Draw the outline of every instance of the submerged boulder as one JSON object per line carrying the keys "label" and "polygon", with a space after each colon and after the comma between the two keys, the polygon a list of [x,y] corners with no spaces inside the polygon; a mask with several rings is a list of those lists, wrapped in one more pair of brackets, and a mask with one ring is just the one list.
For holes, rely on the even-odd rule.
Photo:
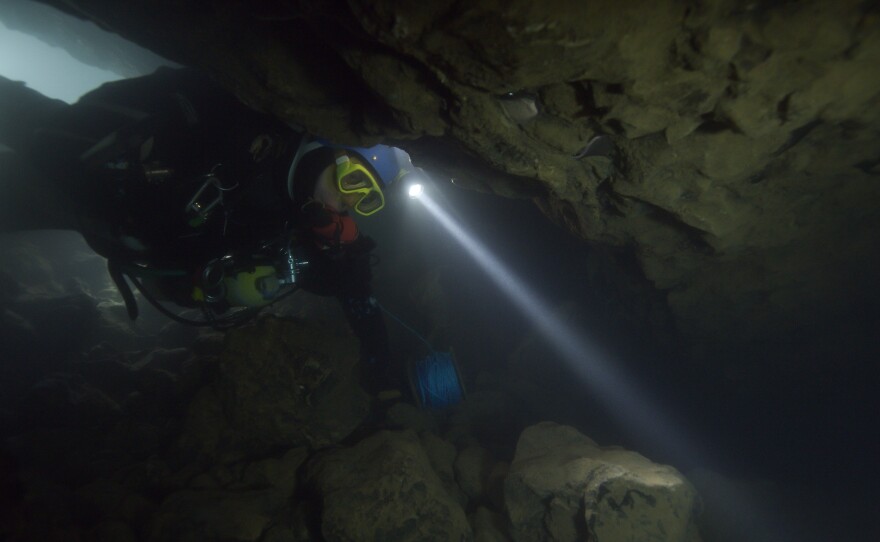
{"label": "submerged boulder", "polygon": [[316,459],[308,468],[308,478],[322,500],[321,531],[327,542],[357,540],[365,541],[432,542],[462,541],[472,539],[471,530],[463,509],[447,492],[416,434],[411,431],[398,432],[384,431],[363,440],[354,447],[330,452]]}
{"label": "submerged boulder", "polygon": [[[155,505],[145,497],[115,480],[105,479],[97,479],[79,488],[76,492],[79,499],[81,512],[86,514],[90,517],[100,518],[104,521],[117,521],[125,525],[140,526],[155,512]],[[119,530],[108,526],[106,530]]]}
{"label": "submerged boulder", "polygon": [[273,515],[283,507],[285,502],[283,494],[273,489],[249,491],[196,491],[186,490],[169,496],[161,506],[154,517],[149,540],[158,542],[172,540],[194,540],[256,541],[269,526]]}
{"label": "submerged boulder", "polygon": [[672,467],[656,464],[637,453],[617,448],[603,448],[571,427],[545,422],[526,429],[521,436],[505,487],[505,501],[511,523],[511,535],[515,541],[549,540],[554,541],[589,540],[599,542],[616,542],[652,540],[667,542],[695,542],[700,540],[694,522],[700,506],[698,495],[689,482]]}
{"label": "submerged boulder", "polygon": [[280,450],[304,446],[319,447],[338,442],[351,433],[367,415],[368,399],[358,386],[354,369],[359,355],[356,340],[330,334],[312,325],[297,321],[266,317],[254,325],[229,332],[215,370],[216,378],[199,392],[190,406],[180,443],[183,451],[210,458],[234,459],[265,456]]}

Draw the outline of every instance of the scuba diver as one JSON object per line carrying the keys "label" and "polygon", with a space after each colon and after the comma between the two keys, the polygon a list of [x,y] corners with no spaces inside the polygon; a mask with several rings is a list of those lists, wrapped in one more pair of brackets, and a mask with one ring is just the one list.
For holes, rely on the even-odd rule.
{"label": "scuba diver", "polygon": [[[38,169],[66,207],[75,224],[66,223],[58,213],[58,224],[46,223],[45,228],[72,227],[82,234],[89,245],[108,260],[108,269],[133,320],[139,313],[129,282],[156,308],[171,318],[188,324],[226,328],[246,322],[262,309],[299,289],[340,299],[347,321],[361,343],[362,381],[370,392],[379,392],[391,358],[383,317],[371,294],[371,260],[375,242],[359,231],[351,213],[369,217],[382,209],[389,186],[416,172],[406,152],[385,145],[363,148],[337,145],[294,129],[269,116],[255,112],[194,70],[162,68],[152,75],[106,84],[66,107],[53,100],[31,136],[15,138],[15,151]],[[165,307],[167,303],[201,310],[201,319],[185,318]],[[8,97],[0,109],[11,109]]]}

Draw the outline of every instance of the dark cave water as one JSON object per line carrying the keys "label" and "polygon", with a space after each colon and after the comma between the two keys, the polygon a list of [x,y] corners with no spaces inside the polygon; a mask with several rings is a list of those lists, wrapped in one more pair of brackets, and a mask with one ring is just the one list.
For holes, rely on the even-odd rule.
{"label": "dark cave water", "polygon": [[[467,387],[472,390],[505,388],[521,376],[532,376],[542,387],[538,398],[521,412],[521,418],[499,434],[498,453],[510,456],[521,428],[548,419],[574,426],[604,445],[615,444],[639,451],[655,461],[671,464],[686,474],[702,468],[741,480],[767,480],[788,500],[784,509],[772,511],[774,521],[784,517],[781,540],[796,532],[798,540],[833,540],[845,533],[848,538],[869,540],[867,519],[874,504],[873,485],[877,478],[875,460],[880,454],[873,416],[877,412],[872,380],[852,374],[832,374],[832,378],[816,381],[807,375],[778,386],[776,380],[734,382],[712,367],[712,360],[689,360],[686,347],[668,325],[660,333],[624,316],[634,311],[658,311],[668,321],[672,317],[663,311],[662,298],[642,282],[633,262],[622,255],[589,247],[548,222],[530,201],[507,200],[460,190],[452,185],[437,185],[437,199],[552,307],[558,307],[579,333],[600,345],[610,362],[649,395],[648,401],[660,410],[643,415],[665,417],[699,449],[688,450],[620,423],[612,405],[597,400],[589,382],[579,380],[545,341],[538,340],[538,350],[546,352],[539,367],[520,367],[511,375],[510,357],[515,356],[533,327],[484,272],[415,201],[400,199],[381,217],[363,221],[363,228],[378,241],[381,262],[375,275],[379,301],[404,315],[416,327],[438,325],[437,319],[400,292],[418,290],[416,283],[430,271],[436,272],[443,303],[452,317],[438,338],[453,347],[461,363]],[[82,290],[96,292],[108,286],[100,260],[84,258],[70,235],[28,234],[53,256],[52,269]],[[23,389],[57,366],[51,363],[25,374],[5,374],[4,390]],[[56,330],[39,330],[47,341],[75,345],[69,322],[61,319]],[[405,336],[388,324],[404,355],[419,355]],[[148,313],[140,328],[155,332],[165,324],[159,315]],[[630,291],[614,283],[624,275]],[[14,393],[8,393],[3,408],[10,409]],[[808,511],[820,505],[825,512],[818,517]],[[629,398],[621,397],[619,405],[625,406]],[[768,365],[776,353],[768,351]],[[738,526],[749,533],[748,523]]]}
{"label": "dark cave water", "polygon": [[[604,445],[620,444],[689,474],[697,469],[709,469],[735,479],[769,481],[782,498],[784,507],[770,511],[785,529],[775,540],[880,540],[880,527],[873,516],[880,508],[874,485],[880,480],[877,383],[878,337],[876,306],[853,307],[850,316],[854,345],[840,356],[861,355],[863,359],[821,360],[821,369],[801,372],[780,371],[778,359],[810,359],[807,337],[779,337],[775,344],[742,346],[736,354],[753,366],[767,366],[765,378],[730,379],[713,358],[698,358],[675,332],[671,314],[665,310],[663,294],[652,290],[627,252],[588,246],[548,222],[531,201],[504,199],[466,191],[444,184],[436,186],[438,200],[584,337],[600,345],[611,363],[648,394],[651,403],[699,448],[689,453],[617,421],[615,406],[599,401],[588,383],[577,378],[546,341],[524,344],[533,327],[491,280],[427,213],[403,197],[362,226],[378,240],[381,259],[376,286],[378,298],[419,329],[439,328],[436,339],[455,348],[470,390],[504,388],[527,376],[542,388],[532,403],[524,404],[520,419],[499,434],[498,450],[510,455],[521,426],[548,419],[572,425]],[[33,355],[0,343],[3,441],[14,424],[15,403],[32,384],[63,365],[67,348],[94,346],[82,343],[84,329],[73,324],[88,308],[66,305],[53,327],[37,330],[39,340],[49,347],[25,367],[19,358]],[[70,236],[28,235],[53,257],[50,266],[66,279],[63,288],[98,292],[108,286],[102,262],[80,259],[79,248]],[[450,316],[446,322],[424,310],[435,305],[415,302],[406,292],[425,288],[414,282],[435,280]],[[147,308],[138,326],[145,337],[189,336]],[[398,329],[391,329],[403,356],[418,356],[418,345]],[[538,360],[528,352],[543,351],[539,366],[512,366],[510,359],[519,355],[526,364]],[[737,518],[745,541],[754,518]],[[0,253],[0,260],[7,264],[12,255]]]}
{"label": "dark cave water", "polygon": [[[780,337],[776,345],[742,345],[742,358],[767,365],[767,378],[738,381],[727,377],[710,359],[698,359],[677,335],[660,293],[652,292],[632,260],[588,246],[547,221],[530,201],[501,199],[441,185],[439,199],[518,276],[552,306],[576,305],[576,330],[602,346],[610,360],[652,397],[676,427],[700,448],[689,453],[676,452],[674,447],[614,421],[613,408],[593,398],[588,384],[575,377],[558,357],[545,360],[550,394],[566,397],[564,405],[552,412],[553,420],[576,426],[603,444],[620,444],[688,472],[704,467],[738,479],[771,481],[787,501],[774,531],[780,540],[878,539],[880,529],[865,521],[876,508],[875,483],[880,473],[876,462],[880,449],[875,416],[878,411],[873,370],[877,345],[869,334],[854,337],[863,344],[849,351],[864,352],[864,358],[848,364],[832,363],[823,373],[775,374],[777,358],[807,356],[797,337]],[[380,252],[390,260],[389,253],[417,254],[425,266],[443,269],[443,289],[460,320],[456,347],[468,378],[473,382],[483,370],[502,373],[518,339],[530,332],[530,325],[490,279],[426,214],[410,208],[416,202],[403,202],[376,223],[365,225],[380,241]],[[621,315],[620,305],[643,314],[653,310],[667,320],[658,332]],[[613,281],[623,275],[635,291],[623,292]],[[852,313],[854,330],[865,327],[857,306]],[[597,259],[609,268],[597,273]],[[825,510],[820,516],[809,511],[817,506]],[[749,526],[738,525],[747,535]],[[846,495],[844,502],[833,495]]]}

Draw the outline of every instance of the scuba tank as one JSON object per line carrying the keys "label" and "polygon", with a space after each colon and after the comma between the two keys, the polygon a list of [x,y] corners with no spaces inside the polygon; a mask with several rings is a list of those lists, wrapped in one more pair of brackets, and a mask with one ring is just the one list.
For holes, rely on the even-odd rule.
{"label": "scuba tank", "polygon": [[237,262],[234,257],[228,256],[209,262],[202,271],[200,284],[195,287],[194,296],[211,303],[224,303],[231,307],[245,307],[252,308],[263,307],[274,302],[281,291],[291,287],[298,287],[298,283],[308,268],[309,262],[302,248],[289,245],[278,253],[275,259],[269,259],[268,255]]}
{"label": "scuba tank", "polygon": [[[302,278],[309,272],[309,262],[301,248],[288,243],[282,250],[268,245],[264,254],[240,259],[230,255],[210,261],[196,275],[195,285],[188,278],[194,274],[183,270],[153,268],[148,266],[126,265],[115,259],[108,259],[108,269],[125,302],[129,316],[133,321],[138,315],[137,302],[126,280],[131,281],[146,300],[164,315],[180,323],[191,325],[223,328],[241,324],[253,317],[261,310],[285,298],[298,290]],[[205,320],[193,320],[181,317],[164,307],[154,288],[146,285],[166,286],[173,282],[177,284],[171,288],[179,292],[180,296],[172,300],[177,305],[198,307],[202,309]]]}
{"label": "scuba tank", "polygon": [[164,314],[177,321],[183,320],[161,306],[160,300],[204,310],[206,322],[185,322],[211,326],[228,320],[229,312],[257,311],[297,289],[298,277],[308,266],[307,259],[291,247],[292,229],[288,224],[290,203],[283,197],[290,145],[290,129],[271,117],[250,110],[206,78],[191,70],[160,69],[153,75],[107,84],[84,96],[77,104],[65,107],[36,133],[31,147],[51,154],[41,161],[50,177],[63,181],[62,189],[78,212],[78,230],[97,253],[108,259],[108,271],[123,297],[132,320],[139,314],[130,283]]}

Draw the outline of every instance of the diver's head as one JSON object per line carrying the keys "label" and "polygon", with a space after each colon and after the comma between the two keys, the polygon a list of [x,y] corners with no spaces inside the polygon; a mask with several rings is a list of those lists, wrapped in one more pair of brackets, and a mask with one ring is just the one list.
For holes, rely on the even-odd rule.
{"label": "diver's head", "polygon": [[388,187],[415,171],[408,154],[401,149],[384,145],[378,145],[368,148],[346,147],[326,145],[336,150],[335,185],[345,206],[364,216],[369,216],[381,210],[385,204],[385,197]]}

